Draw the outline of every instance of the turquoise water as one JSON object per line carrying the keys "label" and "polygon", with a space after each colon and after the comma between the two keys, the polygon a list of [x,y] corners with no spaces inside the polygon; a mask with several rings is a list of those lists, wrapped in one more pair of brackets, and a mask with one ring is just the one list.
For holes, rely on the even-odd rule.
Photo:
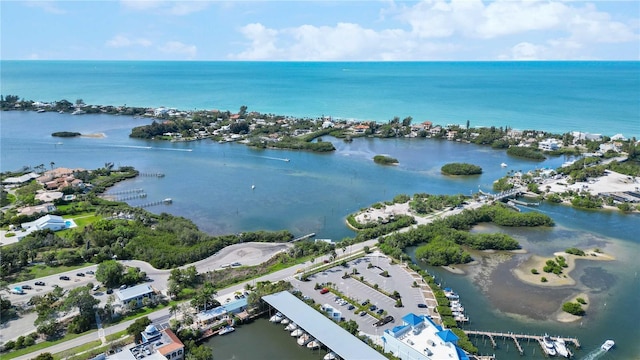
{"label": "turquoise water", "polygon": [[577,130],[608,135],[623,133],[626,137],[640,136],[640,62],[365,62],[165,62],[91,61],[1,61],[2,94],[16,94],[27,99],[46,101],[83,99],[86,103],[156,107],[163,106],[185,109],[217,109],[235,111],[245,104],[251,110],[267,113],[315,117],[323,115],[385,122],[396,116],[403,118],[411,115],[416,121],[430,120],[439,124],[465,124],[468,119],[472,126],[507,126],[517,129],[537,129],[560,133]]}
{"label": "turquoise water", "polygon": [[[639,135],[639,62],[527,63],[256,63],[164,62],[41,62],[1,61],[1,94],[16,94],[29,99],[45,101],[84,99],[86,103],[232,110],[246,104],[250,110],[304,116],[326,115],[384,121],[396,116],[446,123],[465,123],[542,129],[555,132],[578,130],[608,134]],[[192,219],[205,232],[220,234],[262,229],[273,230],[288,229],[297,236],[315,232],[319,238],[341,239],[354,234],[344,226],[345,215],[401,193],[465,193],[491,189],[491,182],[512,170],[526,170],[544,167],[555,168],[568,159],[560,156],[539,163],[509,157],[502,151],[467,144],[423,139],[356,139],[352,144],[329,138],[338,149],[332,154],[253,149],[237,144],[220,144],[210,141],[171,143],[129,139],[129,130],[150,120],[118,116],[20,112],[1,112],[0,117],[0,171],[41,164],[92,169],[109,162],[137,167],[141,172],[165,172],[165,178],[143,177],[118,184],[113,191],[142,188],[148,196],[143,200],[129,202],[134,205],[172,197],[173,205],[148,208],[155,213],[166,212]],[[581,211],[561,206],[544,206],[539,209],[553,217],[558,225],[550,230],[496,230],[513,234],[530,253],[548,255],[574,245],[600,247],[616,255],[618,261],[607,263],[582,262],[575,269],[578,285],[550,292],[516,283],[508,270],[521,256],[501,262],[490,274],[461,276],[430,268],[440,279],[460,293],[475,329],[578,336],[584,346],[576,358],[580,358],[609,338],[616,339],[617,347],[604,358],[634,359],[640,351],[636,337],[640,302],[638,215]],[[576,291],[588,291],[591,303],[589,313],[581,323],[561,324],[541,319],[563,296]],[[443,163],[465,161],[480,165],[484,173],[478,177],[450,178],[439,174]],[[57,131],[106,134],[104,138],[51,138],[50,133]],[[375,154],[387,154],[400,160],[399,166],[381,167],[371,161]],[[500,359],[520,358],[512,348],[495,350]],[[482,348],[484,353],[494,353],[493,349]]]}

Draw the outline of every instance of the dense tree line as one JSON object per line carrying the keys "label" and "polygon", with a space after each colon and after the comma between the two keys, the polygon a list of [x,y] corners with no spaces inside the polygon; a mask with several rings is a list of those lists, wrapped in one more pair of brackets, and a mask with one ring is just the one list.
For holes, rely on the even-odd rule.
{"label": "dense tree line", "polygon": [[398,160],[395,158],[389,156],[381,155],[375,155],[373,159],[374,162],[378,164],[384,165],[388,165],[397,164]]}
{"label": "dense tree line", "polygon": [[441,167],[441,173],[448,175],[475,175],[482,174],[482,168],[479,166],[467,163],[448,163]]}
{"label": "dense tree line", "polygon": [[465,197],[462,195],[434,195],[422,193],[418,194],[415,194],[409,205],[412,210],[419,214],[425,214],[451,207],[459,206],[465,201]]}
{"label": "dense tree line", "polygon": [[129,136],[133,138],[152,139],[167,133],[181,133],[185,131],[191,131],[193,127],[191,121],[181,120],[173,120],[171,121],[164,121],[160,122],[154,121],[149,125],[138,126],[133,128]]}
{"label": "dense tree line", "polygon": [[541,161],[547,159],[539,150],[529,147],[510,146],[507,150],[507,154],[512,156],[525,158],[535,160]]}

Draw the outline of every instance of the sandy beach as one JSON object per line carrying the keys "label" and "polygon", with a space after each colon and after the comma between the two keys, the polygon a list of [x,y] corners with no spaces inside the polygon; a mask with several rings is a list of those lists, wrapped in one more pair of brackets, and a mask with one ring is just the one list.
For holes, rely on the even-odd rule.
{"label": "sandy beach", "polygon": [[[576,281],[570,276],[571,271],[575,268],[575,260],[582,260],[609,261],[616,260],[613,256],[597,252],[592,249],[585,251],[585,256],[580,256],[559,252],[554,253],[554,257],[563,256],[566,260],[568,267],[564,268],[560,275],[556,275],[552,273],[545,273],[542,269],[544,268],[546,261],[552,258],[533,255],[527,260],[522,263],[516,268],[512,270],[513,274],[521,281],[529,284],[546,287],[554,287],[571,285],[575,285]],[[530,271],[535,268],[539,274],[534,274]],[[541,279],[543,277],[547,278],[547,282],[542,282]]]}
{"label": "sandy beach", "polygon": [[93,133],[89,134],[82,134],[81,137],[92,138],[105,138],[106,136],[106,134],[102,133]]}

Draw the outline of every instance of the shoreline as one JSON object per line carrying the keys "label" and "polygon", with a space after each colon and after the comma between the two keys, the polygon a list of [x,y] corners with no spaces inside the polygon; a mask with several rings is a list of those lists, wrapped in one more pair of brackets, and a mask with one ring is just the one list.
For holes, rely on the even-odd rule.
{"label": "shoreline", "polygon": [[[614,261],[616,260],[614,256],[594,251],[594,249],[586,250],[584,256],[581,256],[559,252],[554,253],[554,258],[538,256],[534,254],[511,271],[516,278],[523,283],[546,288],[553,287],[571,286],[576,285],[576,281],[571,276],[571,272],[576,268],[576,260]],[[552,273],[546,273],[542,270],[547,260],[553,259],[558,256],[563,256],[566,260],[567,267],[563,269],[562,273],[559,276]],[[536,269],[539,274],[533,274],[530,269]],[[547,282],[542,282],[541,279],[543,277],[547,278]]]}

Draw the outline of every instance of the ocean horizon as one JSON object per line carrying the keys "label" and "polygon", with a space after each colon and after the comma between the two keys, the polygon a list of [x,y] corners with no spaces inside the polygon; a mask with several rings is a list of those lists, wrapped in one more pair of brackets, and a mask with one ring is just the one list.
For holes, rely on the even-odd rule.
{"label": "ocean horizon", "polygon": [[465,124],[468,119],[472,127],[508,127],[521,130],[535,129],[555,133],[582,131],[610,136],[620,133],[629,138],[640,136],[640,61],[543,61],[521,62],[508,61],[368,62],[248,62],[224,61],[42,61],[2,60],[0,64],[1,90],[2,95],[17,95],[27,100],[51,102],[64,99],[74,102],[78,98],[91,105],[123,105],[141,107],[169,107],[184,110],[219,110],[235,112],[242,106],[247,106],[249,111],[299,117],[331,116],[338,119],[369,120],[383,123],[395,118],[412,117],[414,122],[431,121],[437,124]]}

